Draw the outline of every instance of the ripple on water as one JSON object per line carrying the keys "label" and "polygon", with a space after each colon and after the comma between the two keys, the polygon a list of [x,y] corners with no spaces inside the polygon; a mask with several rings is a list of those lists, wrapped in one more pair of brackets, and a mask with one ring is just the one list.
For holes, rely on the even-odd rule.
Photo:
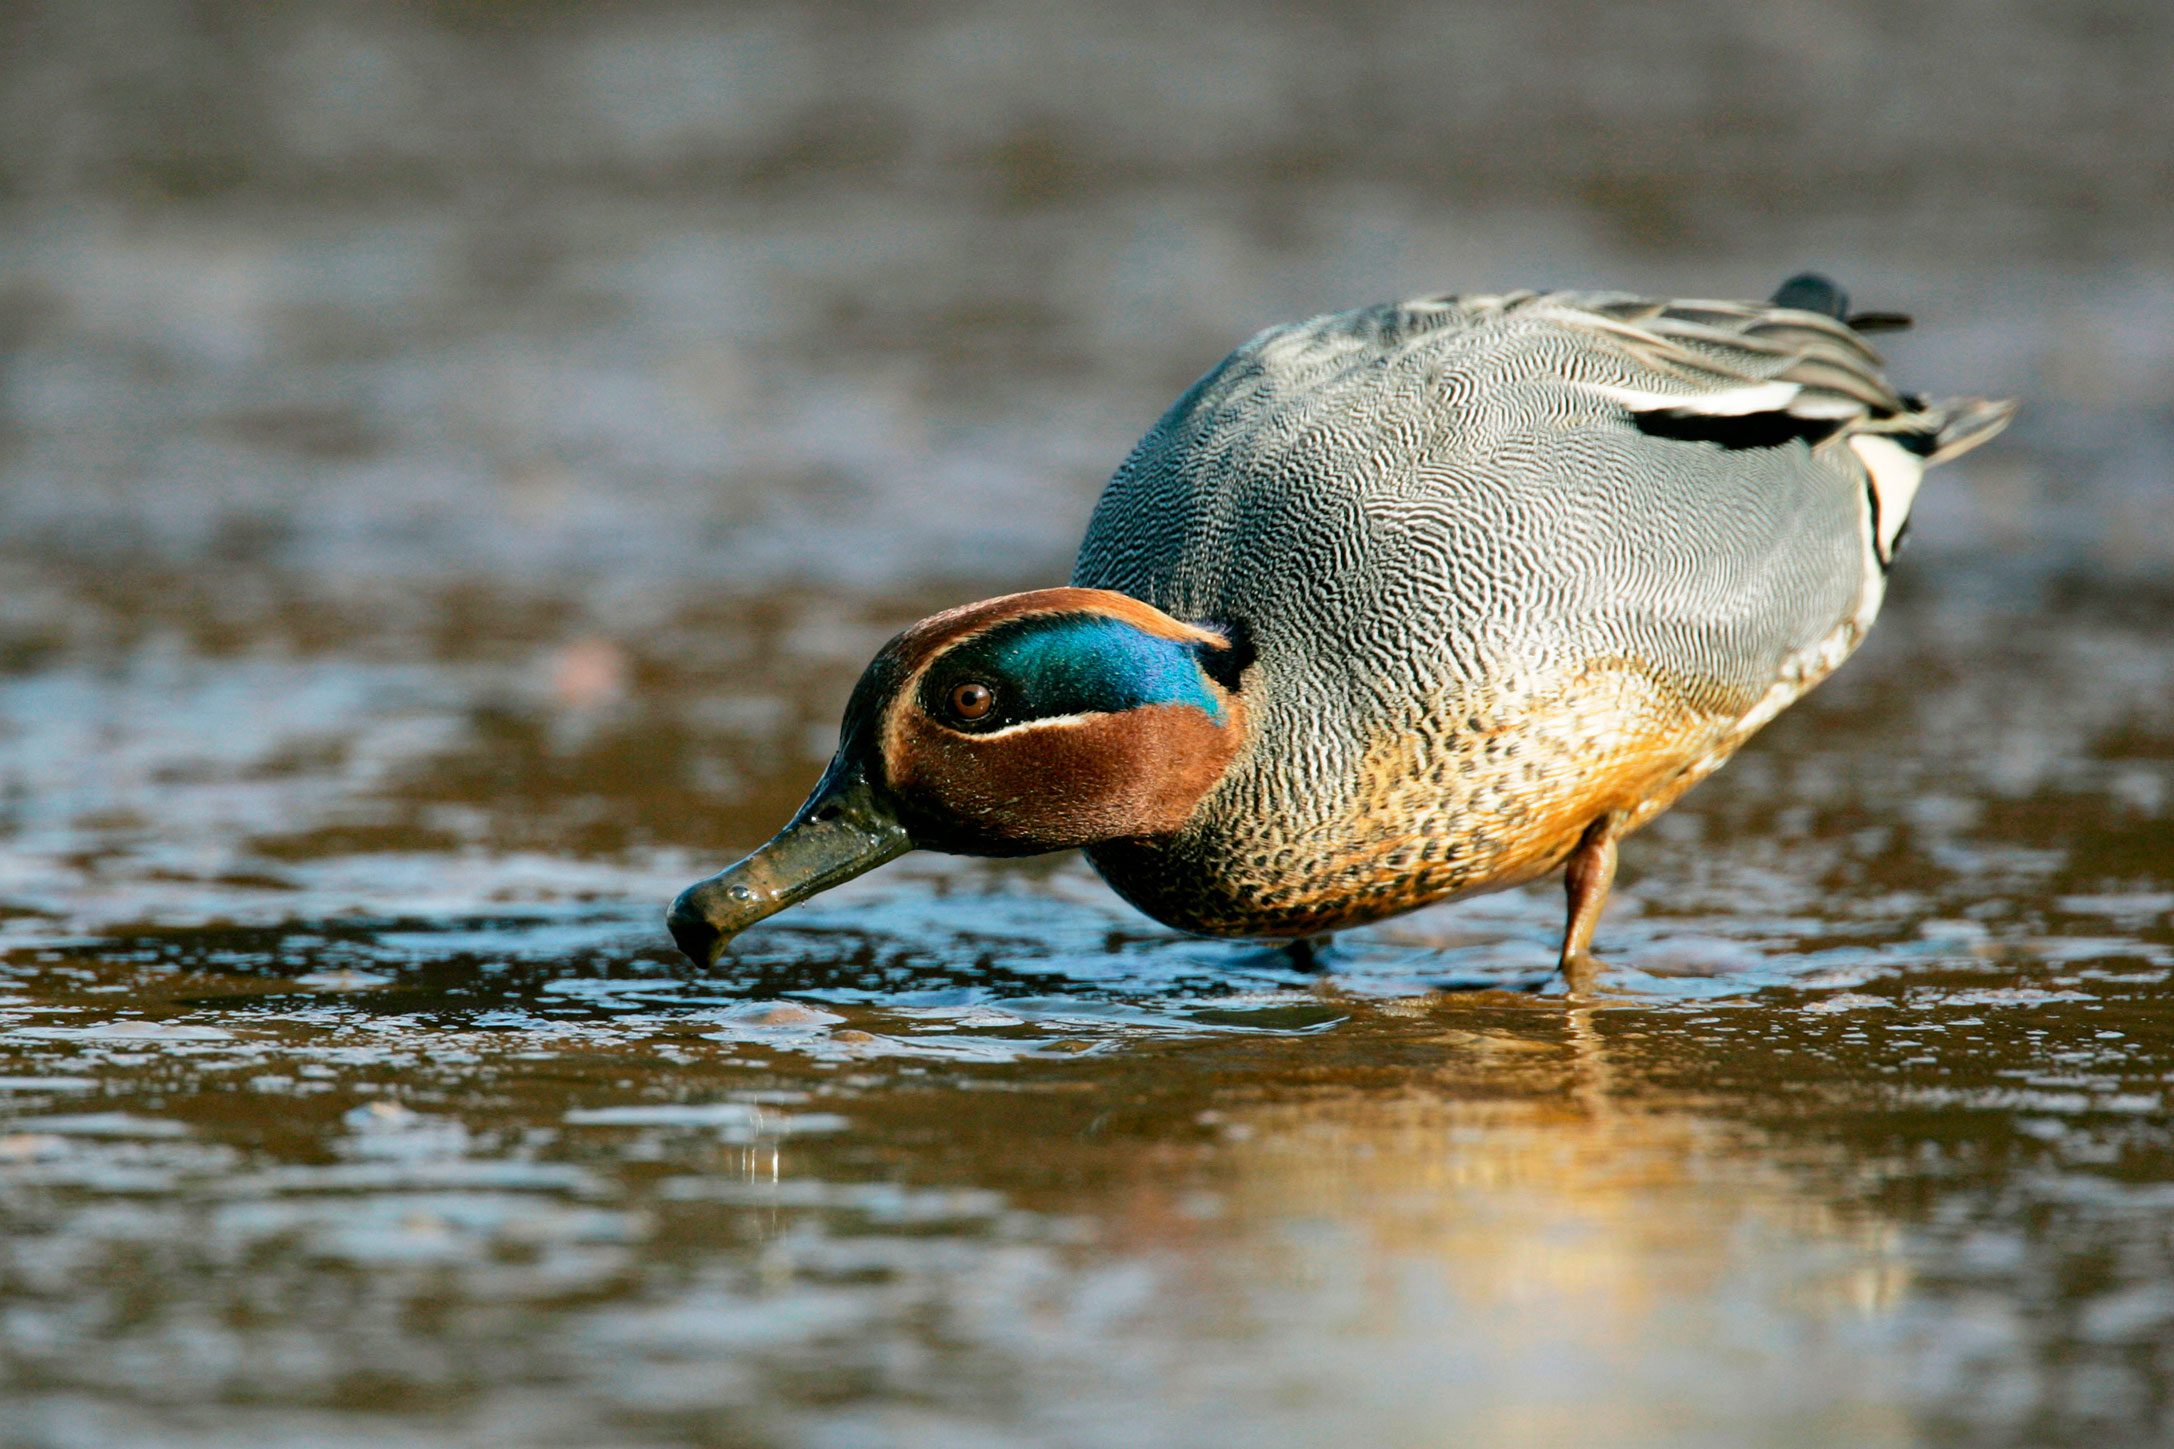
{"label": "ripple on water", "polygon": [[[1176,937],[1124,908],[1076,860],[1003,866],[913,857],[747,933],[714,971],[690,967],[658,929],[662,902],[789,811],[808,770],[818,702],[785,664],[686,670],[706,633],[662,607],[670,650],[625,638],[614,703],[497,689],[489,660],[459,656],[391,692],[283,687],[348,663],[305,651],[241,691],[271,722],[189,766],[186,731],[151,720],[75,814],[47,800],[1,843],[0,1075],[0,1367],[40,1449],[172,1440],[130,1404],[182,1405],[214,1442],[430,1441],[531,1443],[1136,1442],[1143,1422],[1182,1443],[1522,1442],[1544,1421],[1563,1442],[1759,1442],[1914,1443],[2035,1416],[2059,1429],[2086,1388],[2149,1442],[2159,1371],[2174,1040],[2160,1004],[2174,963],[2157,809],[2165,644],[2137,644],[2135,675],[2084,689],[2054,644],[2113,628],[2092,616],[1940,640],[1940,663],[1872,652],[1632,846],[1602,935],[1605,998],[1573,1006],[1546,984],[1561,898],[1543,884],[1341,935],[1317,978],[1270,949]],[[21,737],[45,750],[107,702],[150,709],[156,672],[121,687],[44,694],[64,718]],[[675,756],[679,710],[730,680],[773,704],[713,712],[717,734]],[[739,661],[763,659],[762,629],[716,620]],[[199,675],[178,697],[205,719],[218,682]],[[1925,614],[1879,638],[1935,633]]]}

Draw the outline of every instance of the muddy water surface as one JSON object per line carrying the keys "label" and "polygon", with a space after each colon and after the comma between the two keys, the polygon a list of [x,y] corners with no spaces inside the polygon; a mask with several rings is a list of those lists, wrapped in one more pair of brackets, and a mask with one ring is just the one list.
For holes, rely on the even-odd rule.
{"label": "muddy water surface", "polygon": [[841,696],[871,645],[933,598],[629,596],[397,589],[332,597],[271,573],[106,581],[24,567],[14,578],[20,646],[0,693],[9,743],[0,978],[0,1350],[10,1444],[1826,1444],[2140,1442],[2174,1432],[2173,882],[2163,850],[2174,770],[2174,610],[2144,589],[1906,592],[1861,658],[1626,851],[1626,882],[1602,932],[1611,1000],[1589,1008],[1537,991],[1559,911],[1551,887],[1483,899],[1344,937],[1320,978],[1267,951],[1177,938],[1127,910],[1073,858],[997,867],[916,856],[752,932],[714,972],[691,970],[657,925],[670,892],[767,833],[820,767]]}

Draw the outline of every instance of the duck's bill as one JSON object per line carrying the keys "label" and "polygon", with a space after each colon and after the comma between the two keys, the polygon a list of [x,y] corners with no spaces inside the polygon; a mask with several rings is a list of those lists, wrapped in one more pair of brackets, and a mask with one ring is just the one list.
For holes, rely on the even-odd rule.
{"label": "duck's bill", "polygon": [[887,862],[913,848],[908,834],[859,770],[833,766],[792,820],[776,837],[735,865],[684,890],[670,906],[665,922],[680,949],[698,966],[712,966],[731,939],[746,928],[790,906]]}

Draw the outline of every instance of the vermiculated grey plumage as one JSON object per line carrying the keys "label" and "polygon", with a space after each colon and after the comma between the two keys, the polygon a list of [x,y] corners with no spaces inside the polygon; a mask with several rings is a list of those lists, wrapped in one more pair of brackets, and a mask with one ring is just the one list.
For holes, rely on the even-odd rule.
{"label": "vermiculated grey plumage", "polygon": [[1533,875],[1558,864],[1588,820],[1610,807],[1647,819],[1849,653],[1879,607],[1885,563],[1925,461],[1949,456],[1996,432],[2008,408],[1972,400],[1924,405],[1895,393],[1862,340],[1829,316],[1790,308],[1587,293],[1423,299],[1263,331],[1186,392],[1121,465],[1095,509],[1072,582],[1127,593],[1182,619],[1242,626],[1259,656],[1247,686],[1253,742],[1178,838],[1097,846],[1090,855],[1118,889],[1161,918],[1215,933],[1306,934]]}

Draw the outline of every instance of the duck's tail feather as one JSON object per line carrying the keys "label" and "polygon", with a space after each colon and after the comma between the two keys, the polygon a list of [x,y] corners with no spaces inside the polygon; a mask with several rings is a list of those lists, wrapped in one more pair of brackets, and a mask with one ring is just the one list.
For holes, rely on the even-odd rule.
{"label": "duck's tail feather", "polygon": [[2005,427],[2017,407],[2013,401],[1970,397],[1933,400],[1905,397],[1906,411],[1864,421],[1847,435],[1849,447],[1856,452],[1866,471],[1873,543],[1882,569],[1891,561],[1907,524],[1908,516],[1927,466],[1947,461],[1994,437]]}
{"label": "duck's tail feather", "polygon": [[1769,300],[1771,305],[1813,312],[1841,322],[1860,334],[1906,330],[1914,324],[1909,314],[1887,311],[1850,312],[1848,293],[1824,275],[1805,271],[1792,277],[1778,287]]}
{"label": "duck's tail feather", "polygon": [[1948,461],[1991,439],[2004,429],[2016,411],[2015,400],[1962,397],[1937,400],[1924,410],[1937,420],[1937,428],[1929,439],[1931,447],[1923,454],[1929,464]]}
{"label": "duck's tail feather", "polygon": [[[2006,426],[2017,408],[2013,400],[1966,397],[1925,402],[1908,397],[1908,411],[1883,427],[1875,423],[1869,431],[1895,433],[1902,445],[1929,464],[1948,461],[1993,438]],[[1801,310],[1831,318],[1860,333],[1907,329],[1913,323],[1907,314],[1884,312],[1850,312],[1848,294],[1823,274],[1807,271],[1788,278],[1769,298],[1772,306]]]}
{"label": "duck's tail feather", "polygon": [[1780,285],[1769,299],[1771,305],[1796,309],[1824,315],[1839,321],[1847,321],[1849,316],[1849,300],[1847,294],[1830,279],[1818,273],[1808,271],[1793,276]]}

